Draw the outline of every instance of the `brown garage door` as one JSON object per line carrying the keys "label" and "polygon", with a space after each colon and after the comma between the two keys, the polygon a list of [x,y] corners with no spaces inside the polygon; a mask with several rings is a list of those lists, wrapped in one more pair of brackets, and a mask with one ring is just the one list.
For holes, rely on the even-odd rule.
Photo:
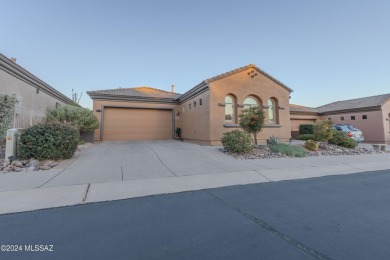
{"label": "brown garage door", "polygon": [[118,141],[141,140],[157,140],[172,139],[172,110],[150,109],[112,108],[106,108],[104,112],[104,120],[103,141]]}

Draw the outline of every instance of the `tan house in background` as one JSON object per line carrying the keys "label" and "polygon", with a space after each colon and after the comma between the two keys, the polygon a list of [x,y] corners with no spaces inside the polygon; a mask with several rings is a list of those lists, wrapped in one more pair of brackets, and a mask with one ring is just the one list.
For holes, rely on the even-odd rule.
{"label": "tan house in background", "polygon": [[335,102],[315,108],[305,107],[291,104],[290,107],[292,136],[295,136],[299,134],[299,125],[302,124],[312,123],[318,120],[330,120],[336,124],[349,124],[354,126],[362,131],[365,138],[365,142],[378,143],[390,143],[390,94],[373,96]]}
{"label": "tan house in background", "polygon": [[15,114],[12,128],[24,128],[42,121],[45,117],[46,110],[49,108],[65,105],[73,104],[72,100],[25,69],[16,63],[16,59],[9,58],[0,53],[0,94],[12,96],[16,98]]}
{"label": "tan house in background", "polygon": [[173,92],[173,87],[171,92],[145,87],[92,91],[86,92],[93,100],[93,110],[100,122],[101,127],[95,133],[95,140],[104,141],[153,140],[174,138],[176,128],[181,128],[183,139],[202,144],[219,145],[223,133],[239,128],[238,117],[244,107],[258,106],[263,110],[266,118],[264,127],[259,136],[258,141],[264,141],[272,135],[278,136],[282,140],[288,140],[291,136],[289,101],[291,89],[254,65],[252,64],[205,80],[182,95]]}

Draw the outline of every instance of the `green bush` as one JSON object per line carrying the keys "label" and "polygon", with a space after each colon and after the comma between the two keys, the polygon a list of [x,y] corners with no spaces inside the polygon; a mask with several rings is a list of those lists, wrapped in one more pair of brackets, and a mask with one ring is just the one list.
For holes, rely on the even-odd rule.
{"label": "green bush", "polygon": [[319,146],[317,142],[313,140],[307,140],[305,143],[305,148],[312,151],[316,151],[318,150],[318,146]]}
{"label": "green bush", "polygon": [[358,145],[356,141],[349,137],[347,135],[345,132],[334,130],[332,130],[332,138],[328,140],[328,143],[347,148],[354,148]]}
{"label": "green bush", "polygon": [[314,126],[314,138],[312,138],[316,141],[324,142],[329,140],[332,136],[333,132],[331,128],[332,122],[329,120],[325,120],[327,121],[323,121],[317,122]]}
{"label": "green bush", "polygon": [[230,152],[237,153],[247,153],[252,151],[253,150],[253,146],[251,142],[250,135],[247,133],[243,131],[238,130],[234,130],[230,132],[228,132],[223,134],[221,141],[225,149],[226,149]]}
{"label": "green bush", "polygon": [[284,154],[288,156],[295,157],[305,157],[306,155],[306,153],[304,149],[300,147],[287,144],[279,143],[280,144],[272,145],[270,147],[271,151],[276,153],[280,153]]}
{"label": "green bush", "polygon": [[8,129],[12,126],[12,122],[14,115],[15,104],[16,100],[15,97],[14,97],[7,95],[0,94],[0,142],[2,142],[6,137],[6,133]]}
{"label": "green bush", "polygon": [[297,140],[305,140],[305,141],[309,140],[313,140],[314,138],[314,134],[303,134],[296,137]]}
{"label": "green bush", "polygon": [[311,134],[315,133],[314,132],[314,124],[301,124],[299,127],[299,131],[300,135]]}
{"label": "green bush", "polygon": [[91,110],[85,108],[72,106],[64,106],[57,108],[49,108],[46,114],[48,124],[49,123],[53,122],[66,123],[70,123],[74,125],[79,131],[81,133],[91,132],[98,128],[99,126],[98,120]]}
{"label": "green bush", "polygon": [[21,131],[20,137],[18,143],[18,158],[25,159],[34,158],[39,160],[50,159],[56,160],[59,159],[67,159],[72,157],[77,148],[79,140],[79,134],[77,129],[73,125],[57,123],[45,123],[32,126]]}

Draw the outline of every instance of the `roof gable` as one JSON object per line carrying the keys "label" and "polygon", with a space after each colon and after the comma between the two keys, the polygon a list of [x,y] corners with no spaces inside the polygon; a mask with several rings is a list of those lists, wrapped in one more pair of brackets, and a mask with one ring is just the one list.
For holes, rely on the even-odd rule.
{"label": "roof gable", "polygon": [[226,72],[207,79],[203,81],[182,95],[179,99],[181,101],[187,100],[189,98],[200,93],[209,88],[208,84],[225,78],[249,69],[252,69],[257,70],[256,71],[269,79],[287,90],[290,92],[290,93],[294,91],[281,82],[270,75],[253,64],[248,64],[250,65],[245,66]]}
{"label": "roof gable", "polygon": [[221,74],[205,80],[204,82],[207,84],[230,76],[244,71],[248,69],[253,69],[255,70],[272,81],[281,86],[290,92],[293,92],[293,90],[281,82],[270,75],[253,64],[249,64],[249,65],[241,67],[231,71]]}

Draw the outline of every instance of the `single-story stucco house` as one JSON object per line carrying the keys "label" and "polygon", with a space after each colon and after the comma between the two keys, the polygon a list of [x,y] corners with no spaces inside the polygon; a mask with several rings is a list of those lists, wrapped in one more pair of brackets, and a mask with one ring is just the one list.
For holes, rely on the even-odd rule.
{"label": "single-story stucco house", "polygon": [[390,143],[390,94],[382,94],[384,95],[379,95],[354,99],[335,102],[318,107],[312,108],[290,104],[290,113],[292,136],[295,136],[299,134],[299,125],[302,124],[312,123],[318,120],[330,120],[336,124],[350,124],[361,130],[365,137],[365,142],[378,143]]}
{"label": "single-story stucco house", "polygon": [[16,59],[10,59],[0,53],[0,94],[12,96],[16,97],[15,117],[14,122],[12,127],[19,128],[23,128],[38,122],[42,120],[48,107],[58,107],[62,105],[72,104],[72,100],[43,81],[16,63]]}
{"label": "single-story stucco house", "polygon": [[100,123],[100,128],[95,131],[95,141],[117,141],[171,139],[175,137],[175,128],[181,128],[183,139],[202,144],[219,145],[223,133],[239,128],[238,117],[244,107],[260,106],[265,115],[265,125],[258,137],[258,142],[263,142],[273,135],[284,141],[299,134],[299,125],[316,122],[318,120],[331,120],[335,123],[349,123],[362,130],[367,142],[390,143],[390,94],[336,102],[315,108],[289,104],[291,89],[254,65],[245,66],[205,80],[185,93],[181,94],[161,90],[148,87],[126,88],[92,91],[86,92],[93,100],[93,110]]}
{"label": "single-story stucco house", "polygon": [[238,116],[245,107],[258,106],[265,112],[265,126],[258,137],[258,141],[264,141],[272,135],[278,136],[282,140],[288,140],[291,136],[289,101],[291,89],[254,65],[251,64],[205,80],[185,93],[179,94],[147,87],[112,89],[108,90],[88,91],[88,95],[93,99],[93,110],[100,123],[100,128],[95,131],[95,140],[104,141],[150,140],[175,138],[175,128],[180,128],[184,139],[201,144],[218,145],[223,133],[239,128]]}

